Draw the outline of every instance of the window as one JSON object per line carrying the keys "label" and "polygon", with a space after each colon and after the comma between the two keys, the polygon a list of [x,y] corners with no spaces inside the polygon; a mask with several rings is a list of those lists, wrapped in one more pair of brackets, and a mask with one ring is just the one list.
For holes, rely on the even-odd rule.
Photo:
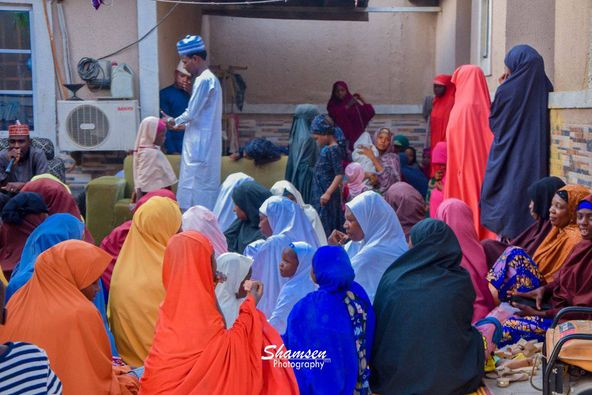
{"label": "window", "polygon": [[33,105],[34,101],[33,54],[31,35],[31,17],[29,8],[3,7],[0,10],[0,130],[7,130],[9,124],[13,123],[18,119],[21,123],[29,125],[30,129],[34,131],[34,116]]}
{"label": "window", "polygon": [[491,29],[492,21],[492,0],[479,0],[479,64],[486,76],[491,75],[491,35],[492,27]]}

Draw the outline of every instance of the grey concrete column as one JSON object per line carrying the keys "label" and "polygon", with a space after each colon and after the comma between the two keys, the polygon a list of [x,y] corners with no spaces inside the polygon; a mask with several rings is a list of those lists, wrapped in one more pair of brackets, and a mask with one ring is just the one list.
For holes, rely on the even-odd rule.
{"label": "grey concrete column", "polygon": [[[159,116],[159,74],[158,69],[159,65],[158,52],[158,29],[156,29],[138,44],[139,58],[139,68],[138,72],[139,84],[139,94],[141,110],[140,113],[142,119],[148,116]],[[149,0],[137,0],[138,30],[138,38],[142,37],[145,33],[154,27],[157,23],[157,2]]]}

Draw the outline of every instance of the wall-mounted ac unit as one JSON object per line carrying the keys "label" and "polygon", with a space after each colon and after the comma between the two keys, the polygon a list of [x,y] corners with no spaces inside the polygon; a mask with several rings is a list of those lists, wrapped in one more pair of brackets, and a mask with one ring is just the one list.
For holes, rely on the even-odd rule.
{"label": "wall-mounted ac unit", "polygon": [[58,144],[61,151],[125,151],[134,149],[135,139],[139,123],[139,106],[137,100],[110,100],[92,101],[87,100],[83,101],[58,101]]}

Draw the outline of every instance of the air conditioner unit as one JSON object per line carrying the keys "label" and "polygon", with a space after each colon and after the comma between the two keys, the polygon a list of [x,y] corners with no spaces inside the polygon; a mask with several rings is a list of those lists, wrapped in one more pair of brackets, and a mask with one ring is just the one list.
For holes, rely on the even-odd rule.
{"label": "air conditioner unit", "polygon": [[136,135],[139,123],[139,106],[137,100],[108,100],[94,101],[87,100],[83,101],[58,101],[58,144],[61,151],[125,151],[134,149]]}

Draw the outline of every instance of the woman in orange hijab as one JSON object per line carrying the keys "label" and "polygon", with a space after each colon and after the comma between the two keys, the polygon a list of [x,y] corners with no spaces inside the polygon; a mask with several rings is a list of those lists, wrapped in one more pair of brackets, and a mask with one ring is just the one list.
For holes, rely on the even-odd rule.
{"label": "woman in orange hijab", "polygon": [[64,394],[135,394],[138,390],[138,379],[129,373],[129,367],[113,367],[110,345],[100,314],[91,301],[99,289],[98,280],[111,259],[110,255],[89,243],[78,240],[69,240],[60,243],[42,253],[37,259],[33,276],[11,299],[7,305],[7,323],[0,332],[0,342],[15,341],[23,341],[35,344],[46,351],[53,369],[62,382]]}
{"label": "woman in orange hijab", "polygon": [[491,102],[487,85],[484,74],[478,66],[470,65],[465,65],[458,68],[454,73],[451,81],[456,87],[454,103],[449,119],[446,131],[446,137],[448,153],[447,158],[446,179],[444,195],[444,199],[456,198],[465,202],[472,209],[475,228],[481,240],[488,238],[495,238],[494,234],[481,226],[479,204],[481,187],[483,182],[489,151],[494,137],[489,126],[489,119]]}
{"label": "woman in orange hijab", "polygon": [[206,237],[195,231],[187,231],[172,237],[165,252],[163,271],[163,280],[166,291],[166,296],[161,306],[153,344],[145,363],[145,369],[141,382],[141,394],[289,394],[298,394],[298,388],[292,369],[274,366],[274,361],[262,359],[264,347],[273,344],[278,348],[284,345],[279,335],[267,322],[263,314],[256,310],[256,304],[262,293],[262,285],[252,288],[240,308],[240,312],[233,326],[227,330],[222,315],[218,309],[214,289],[217,276],[212,244]]}

